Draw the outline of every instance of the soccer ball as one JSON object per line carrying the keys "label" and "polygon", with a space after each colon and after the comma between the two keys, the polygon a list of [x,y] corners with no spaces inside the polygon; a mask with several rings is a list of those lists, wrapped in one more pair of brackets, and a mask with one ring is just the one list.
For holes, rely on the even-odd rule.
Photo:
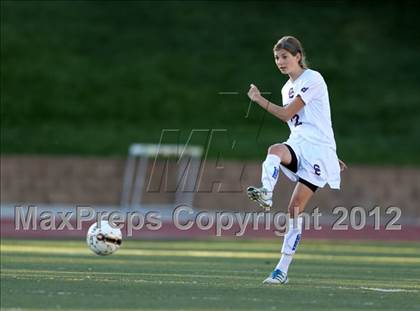
{"label": "soccer ball", "polygon": [[92,224],[89,229],[87,235],[87,245],[95,254],[104,256],[105,255],[110,255],[118,250],[122,242],[122,234],[120,228],[113,228],[108,222],[104,220],[100,222],[100,226],[96,223]]}

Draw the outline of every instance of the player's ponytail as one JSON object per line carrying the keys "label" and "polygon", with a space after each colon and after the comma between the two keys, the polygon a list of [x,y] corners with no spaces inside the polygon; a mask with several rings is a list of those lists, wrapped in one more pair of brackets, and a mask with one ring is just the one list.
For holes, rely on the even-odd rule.
{"label": "player's ponytail", "polygon": [[307,65],[305,53],[303,49],[302,45],[298,39],[292,36],[284,36],[275,44],[273,50],[278,52],[281,48],[289,52],[294,56],[296,56],[298,52],[299,54],[300,52],[301,58],[299,64],[302,68],[306,69],[308,67]]}

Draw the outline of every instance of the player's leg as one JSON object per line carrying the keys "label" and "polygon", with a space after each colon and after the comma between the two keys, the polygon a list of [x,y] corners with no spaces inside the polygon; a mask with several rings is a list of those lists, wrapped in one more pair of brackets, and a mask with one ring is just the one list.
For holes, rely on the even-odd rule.
{"label": "player's leg", "polygon": [[290,147],[284,144],[276,144],[269,147],[266,159],[265,160],[262,165],[262,170],[261,179],[262,187],[253,187],[255,186],[248,187],[247,191],[249,198],[258,202],[262,206],[266,208],[271,207],[272,203],[272,193],[276,184],[279,175],[280,167],[280,163],[283,165],[290,165],[294,160],[297,164],[297,160],[293,158]]}
{"label": "player's leg", "polygon": [[317,188],[317,187],[309,183],[304,180],[300,179],[295,188],[288,207],[289,215],[289,227],[284,237],[282,249],[281,251],[282,255],[275,269],[269,277],[263,282],[267,284],[286,284],[288,280],[287,275],[289,266],[301,238],[303,218],[298,216],[303,212],[305,207]]}
{"label": "player's leg", "polygon": [[268,190],[269,192],[273,192],[276,183],[278,178],[279,173],[279,169],[280,164],[287,165],[291,163],[292,159],[292,155],[289,149],[286,145],[282,144],[276,144],[271,146],[268,150],[267,156],[265,160],[262,165],[262,173],[261,178],[262,186]]}

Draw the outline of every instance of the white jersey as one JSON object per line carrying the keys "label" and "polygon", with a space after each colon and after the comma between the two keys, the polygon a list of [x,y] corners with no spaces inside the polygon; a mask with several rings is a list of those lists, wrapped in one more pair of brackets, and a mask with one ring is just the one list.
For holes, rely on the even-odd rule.
{"label": "white jersey", "polygon": [[329,98],[327,86],[321,74],[316,71],[307,68],[295,81],[288,80],[282,89],[282,96],[283,106],[287,106],[299,95],[305,104],[305,106],[287,122],[291,132],[289,139],[295,139],[302,138],[313,144],[331,147],[336,151],[336,145],[333,132],[331,118]]}

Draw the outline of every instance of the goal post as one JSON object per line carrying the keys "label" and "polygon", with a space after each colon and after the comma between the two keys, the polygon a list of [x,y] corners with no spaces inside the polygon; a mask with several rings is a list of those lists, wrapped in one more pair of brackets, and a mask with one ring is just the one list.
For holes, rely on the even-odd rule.
{"label": "goal post", "polygon": [[154,160],[152,168],[152,172],[156,165],[160,159],[166,160],[173,159],[177,161],[176,185],[175,198],[173,204],[161,204],[160,207],[165,208],[171,207],[174,208],[180,204],[184,204],[193,207],[194,191],[190,191],[195,188],[199,175],[203,150],[202,146],[190,146],[171,144],[150,144],[136,143],[130,145],[124,173],[121,200],[120,204],[122,209],[131,210],[135,208],[147,208],[152,205],[142,203],[145,187],[148,168],[151,157]]}

